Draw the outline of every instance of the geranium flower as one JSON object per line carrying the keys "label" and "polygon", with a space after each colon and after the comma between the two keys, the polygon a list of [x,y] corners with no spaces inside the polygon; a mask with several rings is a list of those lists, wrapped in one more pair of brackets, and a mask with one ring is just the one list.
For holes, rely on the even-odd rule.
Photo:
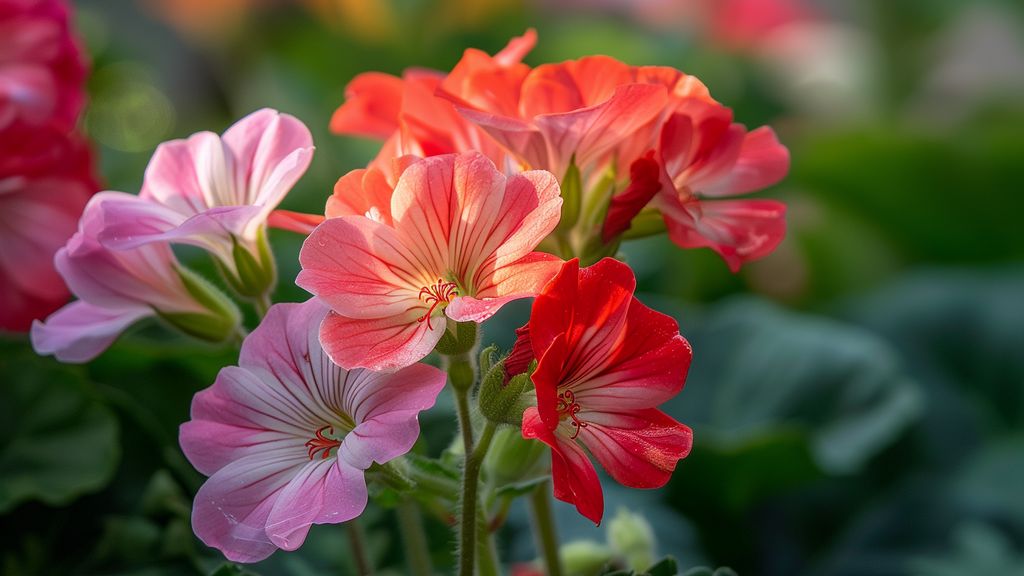
{"label": "geranium flower", "polygon": [[68,301],[69,291],[54,265],[54,255],[76,231],[79,217],[91,195],[98,189],[91,154],[85,142],[79,138],[48,127],[27,127],[23,125],[12,125],[0,132],[0,303],[0,329],[22,332],[28,331],[33,320],[45,317]]}
{"label": "geranium flower", "polygon": [[192,518],[193,530],[203,542],[222,551],[231,560],[250,563],[265,558],[277,549],[295,550],[302,544],[312,524],[345,522],[360,515],[368,502],[364,473],[374,462],[383,464],[409,451],[419,435],[418,413],[433,405],[447,378],[442,371],[420,363],[393,373],[341,369],[324,355],[318,336],[320,323],[329,310],[314,298],[302,304],[280,304],[273,306],[258,328],[245,339],[237,366],[223,368],[212,386],[194,396],[190,420],[181,426],[180,442],[185,455],[199,471],[210,477],[195,496]]}
{"label": "geranium flower", "polygon": [[[744,262],[769,254],[783,238],[785,228],[783,204],[771,201],[700,202],[701,197],[730,196],[750,192],[778,182],[788,172],[789,155],[769,127],[747,132],[745,127],[732,121],[732,111],[715,101],[700,80],[672,68],[653,66],[630,66],[606,56],[593,56],[529,69],[521,65],[511,74],[497,60],[476,51],[468,52],[441,84],[439,94],[451,100],[460,114],[482,127],[527,168],[550,170],[562,178],[574,167],[580,171],[584,210],[578,227],[588,236],[594,227],[608,245],[630,226],[632,219],[649,204],[663,215],[673,241],[685,248],[708,246],[720,253],[734,271]],[[606,213],[610,177],[612,186],[621,191]]]}
{"label": "geranium flower", "polygon": [[539,439],[551,447],[554,494],[558,499],[574,504],[582,515],[599,524],[603,514],[603,495],[591,457],[595,458],[616,481],[633,488],[657,488],[666,484],[678,460],[690,453],[691,430],[655,408],[682,390],[691,359],[691,349],[674,320],[647,307],[634,297],[635,280],[629,266],[611,259],[605,259],[581,271],[577,259],[567,262],[534,302],[528,329],[517,339],[517,352],[525,348],[539,361],[533,376],[538,406],[526,409],[522,419],[522,436]]}
{"label": "geranium flower", "polygon": [[609,241],[628,228],[633,217],[649,203],[661,212],[671,241],[684,248],[708,247],[719,253],[734,273],[742,264],[771,254],[785,235],[785,204],[772,200],[727,200],[723,199],[756,191],[780,181],[789,170],[789,154],[769,126],[749,131],[742,125],[734,122],[731,110],[714,102],[690,98],[677,103],[674,111],[661,126],[656,149],[633,162],[631,185],[624,193],[613,198],[602,232],[605,240]]}
{"label": "geranium flower", "polygon": [[158,147],[147,168],[142,190],[138,197],[126,196],[120,201],[104,202],[104,219],[109,222],[101,239],[105,245],[119,249],[136,247],[147,243],[168,241],[192,244],[209,250],[244,289],[247,283],[239,275],[247,267],[238,263],[241,248],[261,266],[272,268],[274,264],[264,261],[264,235],[268,218],[308,167],[313,153],[312,138],[307,128],[296,117],[264,108],[241,119],[221,136],[208,132],[200,132],[186,139],[167,142]]}
{"label": "geranium flower", "polygon": [[411,364],[431,352],[447,328],[446,316],[456,321],[483,322],[509,301],[535,295],[556,272],[561,261],[553,256],[531,251],[557,224],[561,202],[557,181],[549,172],[533,171],[506,177],[483,155],[474,152],[427,158],[409,165],[397,181],[388,210],[380,210],[380,217],[342,216],[325,220],[307,238],[299,255],[302,268],[295,283],[324,300],[332,308],[322,327],[321,340],[331,358],[345,368],[391,369]]}
{"label": "geranium flower", "polygon": [[[447,81],[444,73],[423,69],[408,69],[400,77],[374,72],[357,75],[346,87],[346,102],[337,109],[332,118],[330,126],[333,133],[354,135],[385,140],[384,146],[373,164],[384,169],[390,159],[404,155],[427,156],[478,150],[501,168],[505,168],[507,153],[481,129],[461,116],[450,102],[436,94],[443,82],[458,81],[458,77]],[[507,47],[492,58],[477,50],[467,50],[466,57],[493,59],[495,72],[522,77],[529,69],[520,61],[535,43],[536,35],[532,30],[521,37],[512,39]]]}
{"label": "geranium flower", "polygon": [[86,71],[83,55],[72,35],[69,24],[69,4],[59,0],[43,0],[27,2],[20,0],[0,0],[0,35],[4,40],[0,45],[0,130],[14,123],[30,126],[49,126],[62,132],[70,132],[75,125],[85,101],[84,83]]}
{"label": "geranium flower", "polygon": [[55,256],[56,268],[69,288],[79,299],[63,307],[42,322],[36,321],[32,326],[31,341],[38,354],[53,355],[63,362],[87,362],[103,352],[127,327],[144,318],[158,316],[187,333],[212,341],[221,341],[235,334],[239,321],[239,313],[230,301],[202,279],[179,265],[170,247],[165,243],[150,243],[134,249],[119,251],[107,249],[97,239],[103,228],[100,205],[106,201],[119,201],[125,193],[103,192],[91,198],[80,220],[79,230]]}

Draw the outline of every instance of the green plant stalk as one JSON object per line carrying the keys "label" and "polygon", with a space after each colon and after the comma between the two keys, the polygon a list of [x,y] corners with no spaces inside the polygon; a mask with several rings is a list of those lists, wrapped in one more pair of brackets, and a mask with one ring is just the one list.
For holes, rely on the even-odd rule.
{"label": "green plant stalk", "polygon": [[477,572],[479,576],[501,576],[501,572],[495,544],[488,520],[486,507],[481,505],[478,499],[476,518]]}
{"label": "green plant stalk", "polygon": [[[479,476],[483,460],[493,438],[496,427],[494,423],[488,421],[483,430],[478,444],[471,451],[467,452],[463,473],[462,492],[460,502],[460,529],[459,533],[460,547],[459,572],[460,576],[474,576],[475,559],[477,544],[477,517]],[[461,393],[468,396],[468,391]],[[472,425],[467,422],[467,426]]]}
{"label": "green plant stalk", "polygon": [[370,560],[366,549],[365,536],[361,524],[359,524],[358,519],[353,519],[345,523],[346,528],[350,542],[350,546],[358,576],[369,576],[373,574],[372,564]]}
{"label": "green plant stalk", "polygon": [[551,507],[550,496],[550,482],[544,482],[535,489],[530,496],[530,505],[535,532],[545,565],[547,576],[562,576],[563,572],[561,566],[557,534]]}
{"label": "green plant stalk", "polygon": [[433,572],[427,539],[424,529],[422,516],[418,504],[413,500],[407,499],[398,504],[397,511],[402,538],[405,549],[407,563],[413,576],[430,576]]}

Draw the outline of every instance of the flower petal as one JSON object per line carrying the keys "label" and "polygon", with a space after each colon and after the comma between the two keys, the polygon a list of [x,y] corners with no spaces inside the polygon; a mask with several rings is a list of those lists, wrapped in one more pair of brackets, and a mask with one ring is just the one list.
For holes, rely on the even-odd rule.
{"label": "flower petal", "polygon": [[320,335],[324,349],[334,362],[347,369],[364,368],[375,370],[392,370],[412,365],[432,351],[446,329],[446,324],[443,320],[430,323],[417,321],[416,312],[380,318],[359,319],[349,318],[332,312],[325,319],[322,325]]}
{"label": "flower petal", "polygon": [[330,123],[330,131],[336,134],[348,134],[362,136],[384,140],[399,129],[399,115],[402,103],[403,79],[388,74],[373,72],[356,75],[345,88],[346,101],[333,114]]}
{"label": "flower petal", "polygon": [[292,551],[301,547],[312,524],[337,523],[348,521],[360,515],[366,507],[368,494],[363,472],[349,466],[344,461],[327,459],[312,462],[303,467],[276,496],[275,501],[266,522],[266,534],[274,545],[284,550]]}
{"label": "flower petal", "polygon": [[779,142],[773,130],[769,127],[761,127],[745,135],[737,160],[727,175],[714,182],[700,187],[698,191],[703,196],[714,197],[731,196],[756,191],[772,185],[783,179],[789,170],[790,158],[787,148]]}
{"label": "flower petal", "polygon": [[76,301],[65,306],[47,318],[45,322],[33,321],[31,332],[32,345],[39,355],[53,355],[62,362],[71,363],[82,363],[90,361],[108,348],[125,329],[138,320],[153,315],[152,310],[144,307],[131,307],[119,309],[110,309],[98,307],[83,301]]}
{"label": "flower petal", "polygon": [[721,255],[733,272],[738,271],[742,264],[766,256],[774,251],[785,235],[785,205],[777,201],[765,200],[738,200],[694,201],[683,203],[661,195],[659,206],[665,219],[670,240],[684,248],[709,247]]}
{"label": "flower petal", "polygon": [[580,514],[599,525],[602,519],[604,506],[602,490],[594,467],[585,453],[578,444],[553,433],[542,421],[534,408],[530,408],[524,413],[522,425],[523,438],[536,438],[551,447],[552,459],[552,471],[554,495],[558,499],[575,505]]}
{"label": "flower petal", "polygon": [[579,440],[584,443],[589,451],[616,480],[626,486],[636,488],[658,488],[667,483],[678,461],[689,453],[692,443],[692,431],[657,409],[640,410],[626,413],[592,412],[588,409],[578,414],[587,424],[579,436]]}

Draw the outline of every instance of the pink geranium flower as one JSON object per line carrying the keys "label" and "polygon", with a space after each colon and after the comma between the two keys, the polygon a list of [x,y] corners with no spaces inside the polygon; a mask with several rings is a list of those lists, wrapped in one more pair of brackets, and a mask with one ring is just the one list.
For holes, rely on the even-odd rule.
{"label": "pink geranium flower", "polygon": [[109,222],[101,239],[105,245],[119,249],[136,247],[151,242],[182,242],[202,247],[214,254],[230,273],[237,275],[236,247],[240,247],[258,260],[261,255],[260,242],[270,215],[306,170],[313,154],[312,138],[307,128],[297,118],[264,108],[247,116],[231,127],[221,136],[208,132],[200,132],[186,139],[167,142],[158,147],[147,168],[142,190],[138,197],[126,196],[120,201],[104,202],[104,218]]}
{"label": "pink geranium flower", "polygon": [[12,125],[0,132],[0,329],[22,332],[29,330],[33,320],[45,317],[67,302],[70,293],[54,265],[54,255],[68,240],[77,229],[79,217],[89,198],[99,188],[93,169],[92,155],[85,142],[77,137],[49,127],[29,127],[22,125]]}
{"label": "pink geranium flower", "polygon": [[27,2],[23,0],[0,0],[0,69],[0,131],[15,122],[28,126],[49,125],[60,131],[67,132],[74,127],[85,101],[84,82],[86,71],[83,55],[71,33],[69,22],[69,8],[67,3],[59,0],[42,0]]}
{"label": "pink geranium flower", "polygon": [[150,243],[131,250],[117,251],[104,248],[97,239],[102,230],[101,204],[107,201],[119,201],[125,194],[114,192],[102,192],[91,199],[81,218],[78,231],[55,256],[56,268],[69,288],[79,299],[63,307],[42,322],[36,321],[32,326],[31,341],[38,354],[54,355],[63,362],[87,362],[103,352],[127,327],[144,318],[159,316],[182,330],[209,340],[222,340],[234,334],[239,322],[239,315],[233,304],[198,277],[180,266],[167,243]]}
{"label": "pink geranium flower", "polygon": [[319,325],[328,311],[316,298],[302,304],[277,304],[243,343],[238,366],[223,368],[212,386],[194,396],[190,420],[181,426],[180,443],[187,457],[198,470],[210,477],[196,495],[192,517],[193,530],[203,542],[222,551],[231,561],[252,562],[264,559],[277,549],[294,550],[302,544],[312,524],[345,522],[359,515],[368,503],[364,472],[375,462],[383,464],[409,451],[419,435],[418,413],[432,406],[445,383],[444,372],[420,363],[393,373],[341,369],[326,357],[318,341]]}
{"label": "pink geranium flower", "polygon": [[582,271],[575,259],[567,263],[534,302],[528,328],[521,332],[512,357],[531,356],[539,361],[533,376],[538,406],[526,409],[522,423],[523,437],[539,439],[551,447],[555,497],[575,505],[581,514],[598,524],[603,516],[603,492],[590,457],[596,458],[616,481],[633,488],[657,488],[667,483],[678,460],[690,453],[691,430],[655,408],[680,392],[684,384],[691,358],[691,349],[674,320],[647,307],[634,297],[635,280],[629,266],[611,259],[605,259]]}
{"label": "pink geranium flower", "polygon": [[429,354],[447,329],[446,317],[456,321],[483,322],[509,301],[535,295],[556,272],[560,261],[553,256],[531,251],[557,224],[561,202],[557,180],[548,172],[534,171],[505,177],[479,152],[431,157],[409,165],[398,180],[388,206],[367,214],[326,219],[306,240],[300,254],[301,270],[296,283],[325,301],[332,308],[322,327],[321,338],[326,351],[340,366],[390,369],[411,364]]}

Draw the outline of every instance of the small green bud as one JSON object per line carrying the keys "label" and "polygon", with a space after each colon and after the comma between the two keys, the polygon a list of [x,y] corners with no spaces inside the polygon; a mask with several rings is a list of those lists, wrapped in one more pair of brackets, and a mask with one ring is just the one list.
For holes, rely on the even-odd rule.
{"label": "small green bud", "polygon": [[501,427],[495,434],[490,448],[484,460],[483,466],[489,483],[497,487],[518,484],[537,478],[544,480],[548,479],[547,459],[543,458],[546,453],[546,445],[539,441],[523,438],[519,427]]}
{"label": "small green bud", "polygon": [[587,540],[579,540],[567,543],[561,546],[559,555],[566,574],[582,576],[597,576],[610,563],[613,558],[612,552],[600,543]]}
{"label": "small green bud", "polygon": [[506,381],[504,362],[500,362],[490,367],[489,371],[484,376],[480,388],[478,400],[481,412],[487,419],[497,423],[519,425],[522,421],[522,414],[528,406],[529,397],[525,393],[532,389],[531,375],[536,364],[535,360],[529,370],[525,373],[514,376]]}
{"label": "small green bud", "polygon": [[620,508],[614,518],[608,523],[607,534],[608,544],[615,554],[622,557],[626,562],[628,567],[637,572],[642,572],[648,569],[654,561],[655,555],[655,540],[653,531],[649,523],[641,516],[630,512],[624,508]]}
{"label": "small green bud", "polygon": [[233,237],[232,255],[235,271],[225,270],[225,276],[232,287],[239,295],[249,298],[258,298],[272,291],[276,283],[276,265],[266,237],[265,229],[261,228],[257,234],[255,246],[255,254]]}

